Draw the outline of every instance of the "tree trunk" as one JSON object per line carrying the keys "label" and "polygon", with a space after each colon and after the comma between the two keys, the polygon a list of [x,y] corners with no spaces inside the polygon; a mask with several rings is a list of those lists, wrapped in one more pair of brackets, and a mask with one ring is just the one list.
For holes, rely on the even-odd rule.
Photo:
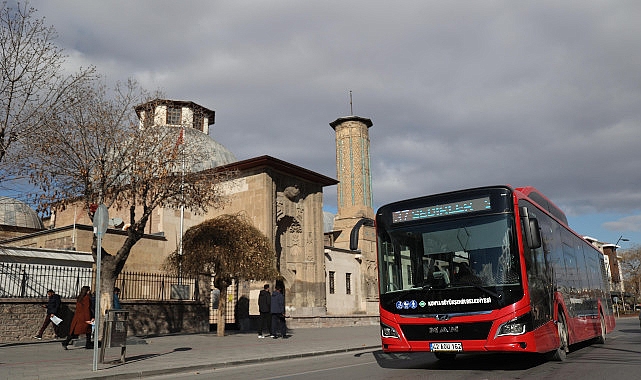
{"label": "tree trunk", "polygon": [[227,286],[221,286],[220,292],[219,305],[217,311],[217,336],[222,337],[225,335],[225,317],[226,313],[227,293]]}
{"label": "tree trunk", "polygon": [[[143,233],[129,229],[127,238],[119,250],[117,255],[110,255],[102,246],[101,259],[100,289],[94,289],[96,294],[100,294],[100,311],[101,319],[105,314],[107,309],[113,309],[113,290],[116,284],[116,281],[124,266],[132,247],[142,238]],[[94,234],[93,239],[92,250],[95,263],[98,257],[97,248],[97,236]],[[138,228],[142,232],[147,219],[144,215],[140,222],[142,227]]]}
{"label": "tree trunk", "polygon": [[113,309],[113,292],[118,274],[115,274],[116,261],[114,257],[109,255],[104,255],[101,262],[100,295],[100,307],[101,319],[106,313],[106,309]]}

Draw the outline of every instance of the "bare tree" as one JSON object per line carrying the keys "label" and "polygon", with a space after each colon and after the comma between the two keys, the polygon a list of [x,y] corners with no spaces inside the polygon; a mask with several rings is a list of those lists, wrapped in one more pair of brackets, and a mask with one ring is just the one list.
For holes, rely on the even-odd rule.
{"label": "bare tree", "polygon": [[61,101],[73,87],[93,77],[95,69],[91,67],[70,75],[66,74],[63,68],[65,60],[62,49],[55,45],[54,41],[57,36],[54,28],[45,24],[44,19],[36,19],[36,10],[27,3],[22,4],[18,3],[13,8],[4,1],[0,6],[0,45],[2,49],[0,60],[0,185],[4,187],[9,179],[21,179],[14,169],[20,168],[29,157],[29,138],[38,131],[44,119],[57,112]]}
{"label": "bare tree", "polygon": [[267,237],[255,227],[251,223],[247,218],[240,215],[231,215],[225,214],[192,227],[185,232],[183,243],[183,253],[175,252],[167,258],[167,266],[177,271],[179,267],[186,273],[193,275],[208,273],[215,274],[215,285],[220,291],[220,298],[218,312],[217,336],[224,336],[225,328],[224,318],[226,309],[227,287],[232,283],[232,279],[239,280],[258,280],[275,279],[278,275],[275,265],[275,251],[273,245]]}
{"label": "bare tree", "polygon": [[641,246],[638,245],[628,250],[624,251],[621,256],[622,258],[621,263],[626,291],[635,295],[635,299],[637,303],[641,302]]}
{"label": "bare tree", "polygon": [[[101,306],[102,311],[112,304],[112,291],[117,277],[122,270],[133,246],[143,237],[145,228],[153,211],[158,208],[184,208],[196,214],[204,213],[211,207],[219,207],[227,200],[219,184],[225,175],[208,172],[184,173],[181,169],[181,156],[196,161],[205,159],[197,144],[181,143],[181,127],[159,126],[141,128],[133,108],[148,97],[133,80],[119,85],[110,93],[102,81],[95,82],[75,89],[62,105],[63,111],[49,118],[39,139],[33,139],[33,150],[39,161],[30,166],[31,181],[40,187],[39,204],[41,210],[50,210],[80,203],[92,218],[97,205],[104,204],[108,209],[129,210],[127,236],[118,252],[101,252]],[[97,241],[94,236],[93,253],[97,258]]]}

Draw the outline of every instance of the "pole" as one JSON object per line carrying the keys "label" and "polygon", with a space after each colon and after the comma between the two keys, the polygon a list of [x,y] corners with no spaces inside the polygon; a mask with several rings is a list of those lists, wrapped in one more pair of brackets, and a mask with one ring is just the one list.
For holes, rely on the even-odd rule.
{"label": "pole", "polygon": [[184,214],[184,181],[186,166],[185,160],[184,143],[184,125],[181,131],[181,136],[183,137],[181,153],[182,157],[182,169],[180,190],[181,196],[180,220],[179,245],[179,267],[178,286],[182,285],[182,262],[183,248]]}
{"label": "pole", "polygon": [[107,230],[109,217],[107,208],[104,204],[100,204],[97,208],[94,214],[93,221],[94,233],[97,237],[96,268],[96,283],[94,291],[96,295],[95,299],[93,333],[94,340],[93,354],[93,371],[97,371],[98,356],[100,317],[100,282],[101,276],[102,236]]}
{"label": "pole", "polygon": [[98,348],[99,344],[98,337],[100,322],[100,288],[101,266],[101,251],[102,233],[98,232],[97,235],[97,240],[96,277],[96,287],[95,294],[96,292],[95,303],[94,315],[93,336],[93,340],[94,344],[93,349],[93,366],[92,370],[97,372],[98,354]]}

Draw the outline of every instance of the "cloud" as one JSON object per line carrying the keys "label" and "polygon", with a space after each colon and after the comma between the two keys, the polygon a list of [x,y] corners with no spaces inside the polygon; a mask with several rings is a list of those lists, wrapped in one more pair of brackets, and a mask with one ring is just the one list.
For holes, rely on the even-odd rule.
{"label": "cloud", "polygon": [[635,232],[641,232],[641,214],[637,215],[627,216],[620,219],[616,221],[607,222],[603,224],[603,227],[607,229],[612,231]]}
{"label": "cloud", "polygon": [[[32,2],[58,31],[60,43],[70,55],[70,65],[94,64],[113,81],[136,77],[149,90],[161,89],[172,99],[191,100],[217,111],[212,136],[242,159],[269,154],[326,175],[335,176],[334,134],[328,123],[350,112],[348,92],[353,91],[353,113],[374,121],[370,133],[374,201],[378,206],[399,199],[472,186],[503,184],[535,186],[570,214],[613,213],[637,214],[641,212],[641,156],[637,150],[641,137],[641,76],[637,75],[641,54],[641,2],[568,1],[564,2],[464,1],[343,2],[257,1],[119,1],[97,2],[37,0]],[[324,202],[335,206],[334,190],[328,189]]]}

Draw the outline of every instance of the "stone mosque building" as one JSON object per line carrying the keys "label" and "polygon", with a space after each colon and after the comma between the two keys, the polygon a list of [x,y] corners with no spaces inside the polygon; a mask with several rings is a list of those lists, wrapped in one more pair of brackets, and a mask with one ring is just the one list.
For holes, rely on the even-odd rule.
{"label": "stone mosque building", "polygon": [[[311,318],[330,316],[378,315],[375,235],[372,227],[361,226],[357,252],[348,249],[351,229],[364,218],[373,218],[368,129],[372,126],[371,120],[356,116],[342,117],[330,123],[336,135],[336,156],[337,180],[271,156],[261,156],[239,161],[230,151],[210,137],[209,131],[214,122],[215,112],[190,101],[156,100],[136,107],[141,128],[164,127],[176,128],[177,136],[181,127],[185,127],[184,144],[196,144],[209,154],[210,160],[193,166],[188,170],[232,170],[240,174],[224,186],[231,202],[222,209],[212,210],[206,215],[193,215],[185,210],[182,220],[184,230],[218,215],[241,212],[246,214],[258,229],[273,241],[284,282],[287,311],[292,317]],[[29,219],[28,228],[15,224],[24,215],[34,215],[1,205],[18,203],[0,199],[0,263],[10,250],[1,247],[20,247],[24,250],[51,250],[59,253],[89,254],[93,235],[92,223],[88,218],[85,210],[69,208],[54,214],[42,225]],[[123,271],[160,272],[163,261],[179,244],[181,212],[174,209],[157,209],[148,224],[145,237],[134,246]],[[125,238],[125,211],[109,210],[110,226],[102,242],[103,248],[114,251]],[[240,282],[232,295],[249,297],[250,314],[257,315],[257,298],[263,282]],[[335,217],[323,211],[323,187],[337,185],[338,208]]]}

